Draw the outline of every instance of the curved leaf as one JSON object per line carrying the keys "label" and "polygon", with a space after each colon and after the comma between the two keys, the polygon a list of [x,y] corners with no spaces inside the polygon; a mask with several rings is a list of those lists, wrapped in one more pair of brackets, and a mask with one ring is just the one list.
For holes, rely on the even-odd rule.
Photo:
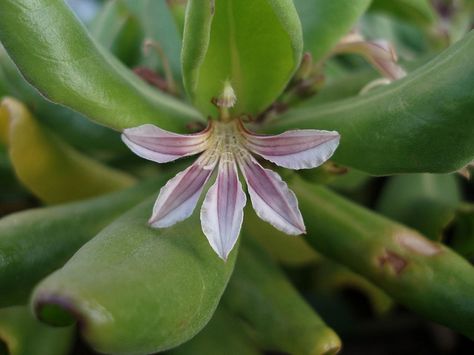
{"label": "curved leaf", "polygon": [[0,307],[27,303],[31,291],[38,281],[60,267],[85,243],[116,218],[147,197],[165,183],[166,176],[155,181],[147,182],[126,190],[117,192],[89,200],[51,207],[34,209],[9,215],[0,220]]}
{"label": "curved leaf", "polygon": [[336,162],[377,175],[414,172],[424,172],[443,173],[457,171],[474,159],[474,141],[471,136],[474,131],[474,121],[471,114],[474,110],[474,68],[471,64],[471,59],[474,55],[474,30],[466,38],[454,45],[432,61],[410,74],[405,78],[385,87],[361,96],[328,104],[291,110],[272,121],[268,128],[271,133],[297,128],[307,128],[335,130],[341,134],[341,143],[333,158]]}
{"label": "curved leaf", "polygon": [[423,316],[452,328],[474,339],[474,299],[464,296],[474,294],[474,267],[465,259],[440,243],[431,241],[417,232],[390,220],[343,198],[323,187],[310,185],[296,178],[290,185],[298,197],[308,231],[307,241],[320,253],[342,264],[371,281],[398,302]]}
{"label": "curved leaf", "polygon": [[74,109],[102,124],[117,129],[137,126],[144,123],[156,123],[165,129],[181,131],[190,120],[203,120],[196,111],[173,98],[153,89],[137,78],[95,42],[63,1],[51,0],[6,0],[0,2],[0,39],[10,55],[27,79],[46,96],[53,101]]}
{"label": "curved leaf", "polygon": [[36,288],[32,301],[37,316],[44,321],[54,324],[66,324],[71,321],[70,314],[75,315],[82,326],[82,334],[90,345],[99,352],[118,354],[152,353],[174,347],[188,340],[204,327],[215,310],[232,272],[237,252],[232,252],[226,264],[214,253],[201,231],[198,214],[170,228],[156,230],[147,226],[147,219],[154,203],[154,198],[136,207],[105,229],[80,249],[64,267],[47,278]]}
{"label": "curved leaf", "polygon": [[[265,252],[248,240],[249,245],[244,244],[240,252],[235,271],[224,297],[223,301],[233,313],[240,316],[254,331],[257,338],[265,348],[292,354],[310,355],[315,354],[336,354],[342,346],[337,335],[301,297],[286,278],[284,274]],[[254,237],[247,234],[249,238]]]}
{"label": "curved leaf", "polygon": [[5,98],[0,103],[0,142],[5,142],[8,146],[9,156],[18,178],[37,196],[47,203],[58,203],[90,197],[128,187],[135,183],[135,179],[129,175],[101,164],[83,155],[75,150],[57,137],[40,126],[21,103],[11,98]]}
{"label": "curved leaf", "polygon": [[302,36],[300,22],[292,1],[288,0],[190,0],[187,9],[183,41],[182,64],[185,88],[197,108],[206,114],[215,114],[216,111],[210,100],[220,95],[224,87],[224,82],[229,81],[235,90],[237,101],[234,111],[235,114],[258,114],[273,102],[284,89],[300,62],[302,47]]}
{"label": "curved leaf", "polygon": [[1,344],[4,343],[7,351],[6,354],[11,355],[69,355],[72,344],[74,331],[73,327],[61,328],[53,328],[42,324],[33,317],[27,307],[13,307],[9,308],[0,309],[0,353],[3,354]]}
{"label": "curved leaf", "polygon": [[351,30],[358,20],[368,7],[372,0],[295,0],[295,4],[301,19],[304,37],[305,49],[311,52],[315,62],[321,59],[336,45],[339,40]]}
{"label": "curved leaf", "polygon": [[101,126],[89,120],[77,112],[65,107],[51,102],[47,100],[42,96],[23,78],[15,65],[8,56],[0,44],[0,87],[3,79],[5,86],[5,95],[13,96],[17,99],[21,100],[41,122],[43,124],[58,134],[69,143],[82,151],[91,152],[125,152],[126,148],[120,138],[120,134],[106,127]]}

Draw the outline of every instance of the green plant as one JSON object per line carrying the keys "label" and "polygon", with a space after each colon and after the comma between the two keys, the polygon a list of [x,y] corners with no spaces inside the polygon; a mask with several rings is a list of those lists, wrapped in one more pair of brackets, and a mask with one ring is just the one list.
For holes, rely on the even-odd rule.
{"label": "green plant", "polygon": [[[471,2],[364,0],[168,0],[105,0],[94,20],[84,26],[63,0],[1,0],[0,9],[0,113],[0,167],[1,189],[0,210],[8,214],[0,220],[0,350],[15,355],[45,354],[68,354],[71,350],[74,324],[83,340],[96,352],[115,354],[149,354],[165,350],[173,354],[258,354],[269,349],[294,354],[335,354],[342,348],[337,323],[330,316],[327,324],[325,307],[311,307],[301,294],[332,295],[348,285],[367,296],[376,313],[388,313],[397,303],[432,321],[438,322],[472,339],[474,335],[474,270],[470,262],[474,248],[472,186],[456,172],[468,174],[474,159],[474,67],[473,6]],[[194,163],[180,164],[176,160],[198,154]],[[162,164],[158,166],[133,156],[126,146],[137,156]],[[304,270],[312,276],[301,279]]]}

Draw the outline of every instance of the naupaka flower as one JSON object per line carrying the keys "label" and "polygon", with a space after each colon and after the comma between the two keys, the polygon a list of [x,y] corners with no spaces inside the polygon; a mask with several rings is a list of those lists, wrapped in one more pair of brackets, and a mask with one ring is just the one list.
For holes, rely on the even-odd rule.
{"label": "naupaka flower", "polygon": [[256,134],[247,129],[239,118],[232,119],[226,110],[235,103],[235,96],[230,85],[226,85],[223,94],[215,101],[221,109],[220,120],[210,120],[206,129],[197,134],[178,134],[166,131],[149,123],[135,128],[125,129],[122,135],[123,142],[138,156],[159,163],[166,163],[184,157],[202,153],[192,165],[169,180],[161,190],[155,203],[149,223],[153,228],[166,228],[191,216],[198,202],[200,196],[213,171],[217,169],[217,179],[209,189],[203,203],[200,214],[202,229],[212,248],[225,261],[238,239],[243,220],[243,210],[247,200],[239,178],[238,167],[245,180],[253,208],[261,219],[268,222],[278,229],[289,235],[305,234],[305,227],[295,194],[288,187],[278,174],[261,166],[254,155],[260,156],[280,166],[291,169],[307,169],[317,167],[331,157],[338,145],[340,137],[337,132],[314,130],[293,130],[274,136]]}

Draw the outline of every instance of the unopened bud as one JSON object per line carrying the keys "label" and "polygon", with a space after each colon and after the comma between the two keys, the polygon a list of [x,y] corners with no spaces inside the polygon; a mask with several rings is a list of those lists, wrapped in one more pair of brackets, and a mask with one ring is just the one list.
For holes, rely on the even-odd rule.
{"label": "unopened bud", "polygon": [[387,41],[383,40],[366,41],[360,34],[355,33],[351,33],[340,41],[333,51],[333,54],[358,54],[364,57],[370,63],[384,76],[392,81],[403,78],[407,73],[397,64],[398,59],[396,52],[392,44]]}

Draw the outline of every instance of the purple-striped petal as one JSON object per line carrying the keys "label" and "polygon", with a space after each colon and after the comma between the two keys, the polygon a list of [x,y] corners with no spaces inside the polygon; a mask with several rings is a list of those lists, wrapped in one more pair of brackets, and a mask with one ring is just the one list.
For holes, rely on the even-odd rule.
{"label": "purple-striped petal", "polygon": [[340,140],[340,136],[337,132],[331,131],[309,130],[291,130],[275,136],[256,135],[248,131],[243,131],[246,146],[249,150],[278,165],[286,168],[295,169],[307,169],[319,166],[330,158],[336,150]]}
{"label": "purple-striped petal", "polygon": [[208,180],[216,164],[216,158],[209,154],[205,153],[200,156],[196,162],[185,170],[177,174],[174,178],[170,179],[167,183],[161,190],[153,208],[153,214],[148,223],[153,227],[158,228],[164,228],[172,225],[189,217],[193,212],[200,196],[204,186]]}
{"label": "purple-striped petal", "polygon": [[247,182],[248,190],[252,203],[254,209],[259,217],[268,222],[278,229],[289,235],[297,235],[305,233],[305,227],[302,216],[299,210],[297,200],[295,195],[277,173],[262,167],[251,155],[239,161],[241,169]]}
{"label": "purple-striped petal", "polygon": [[243,209],[246,203],[246,197],[239,180],[235,161],[232,156],[232,160],[228,160],[224,158],[220,161],[217,179],[213,186],[209,189],[201,209],[201,222],[203,231],[213,249],[223,260],[227,260],[229,254],[233,248],[238,238],[240,232],[243,219]]}
{"label": "purple-striped petal", "polygon": [[212,129],[211,125],[200,133],[194,134],[184,135],[166,131],[156,126],[150,124],[146,124],[134,128],[124,129],[122,136],[123,142],[137,155],[148,160],[160,163],[165,163],[187,156],[193,155],[204,151],[208,146],[208,142]]}

